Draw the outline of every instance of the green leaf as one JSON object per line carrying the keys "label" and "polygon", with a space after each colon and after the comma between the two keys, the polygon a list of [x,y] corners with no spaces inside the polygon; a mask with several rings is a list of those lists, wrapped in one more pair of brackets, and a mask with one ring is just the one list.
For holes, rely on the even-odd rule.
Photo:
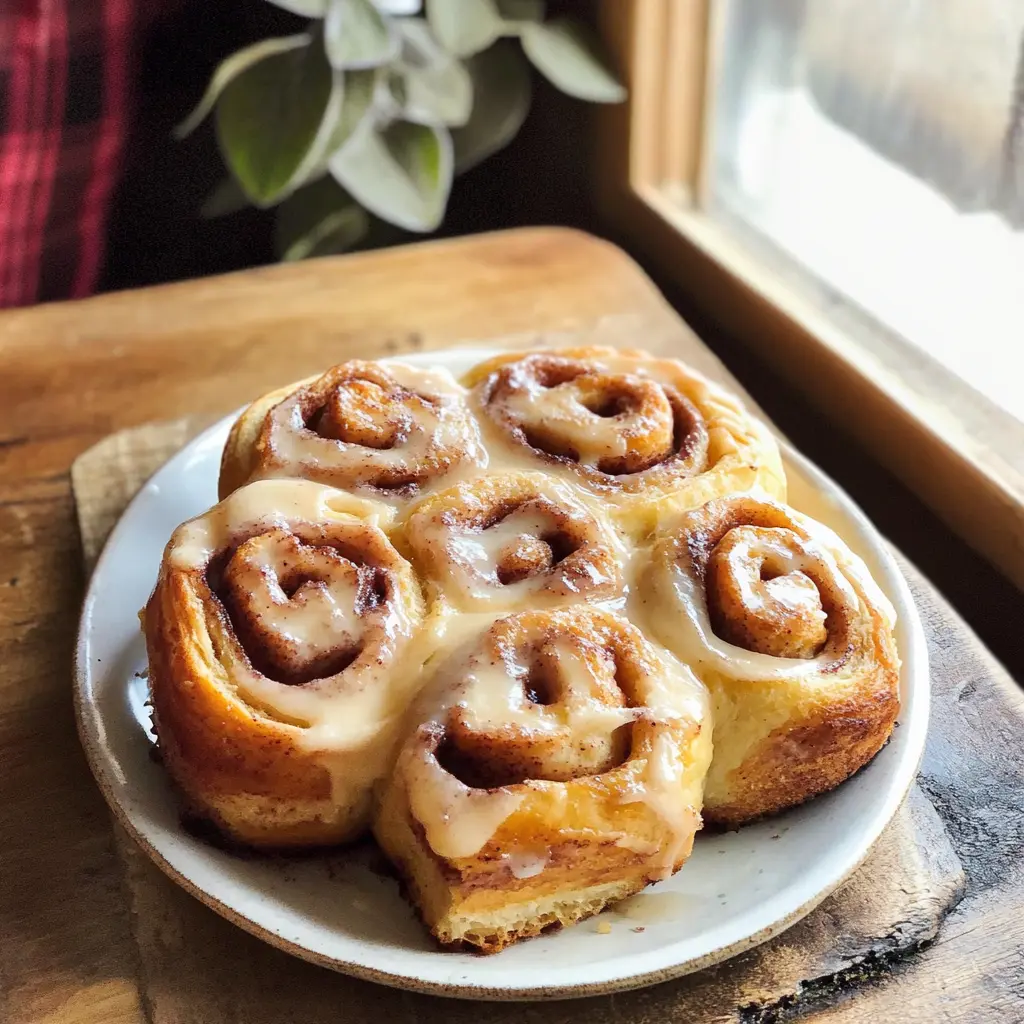
{"label": "green leaf", "polygon": [[407,69],[402,72],[405,87],[404,94],[403,115],[407,120],[423,124],[443,124],[449,126],[461,126],[466,124],[471,112],[473,101],[472,83],[468,70],[459,62],[453,61],[449,66],[436,69]]}
{"label": "green leaf", "polygon": [[423,19],[407,18],[397,22],[402,41],[401,56],[396,73],[398,88],[393,89],[404,119],[423,124],[442,124],[453,126],[465,124],[471,112],[473,96],[472,80],[465,66],[440,46]]}
{"label": "green leaf", "polygon": [[437,39],[448,51],[457,56],[466,57],[486,49],[501,36],[505,28],[504,22],[493,0],[427,0],[426,7],[429,25]]}
{"label": "green leaf", "polygon": [[311,37],[307,34],[299,34],[287,37],[267,39],[240,50],[223,60],[214,71],[203,97],[187,118],[174,128],[173,135],[180,140],[190,135],[213,109],[219,96],[230,82],[248,68],[269,56],[285,52],[309,44]]}
{"label": "green leaf", "polygon": [[398,51],[398,38],[391,22],[385,18],[370,0],[330,0],[324,24],[325,43],[329,60],[336,69],[364,69],[379,66],[394,58]]}
{"label": "green leaf", "polygon": [[379,74],[377,70],[349,70],[343,73],[344,98],[339,117],[327,141],[325,156],[330,157],[350,138],[371,109]]}
{"label": "green leaf", "polygon": [[271,56],[246,70],[228,85],[217,104],[217,126],[220,149],[227,165],[250,199],[258,206],[270,206],[287,193],[318,139],[332,99],[338,102],[333,77],[322,46],[317,42],[303,48]]}
{"label": "green leaf", "polygon": [[500,15],[507,22],[543,21],[545,15],[546,5],[544,0],[497,0],[497,4]]}
{"label": "green leaf", "polygon": [[325,114],[316,138],[302,164],[293,175],[290,187],[295,188],[316,179],[327,173],[329,159],[347,142],[371,109],[379,73],[377,69],[333,72],[332,91]]}
{"label": "green leaf", "polygon": [[236,180],[229,176],[221,181],[211,192],[204,201],[200,211],[200,216],[205,219],[212,219],[231,214],[246,208],[252,204]]}
{"label": "green leaf", "polygon": [[411,231],[426,232],[434,230],[442,222],[453,175],[452,142],[445,128],[397,121],[382,131],[361,131],[329,161],[332,175],[362,206],[383,219]]}
{"label": "green leaf", "polygon": [[299,15],[311,18],[324,18],[329,0],[270,0],[274,5]]}
{"label": "green leaf", "polygon": [[563,92],[584,100],[601,103],[617,103],[625,99],[626,91],[604,64],[599,56],[595,42],[583,25],[568,19],[557,19],[547,23],[527,23],[522,25],[520,35],[525,53],[538,70]]}
{"label": "green leaf", "polygon": [[508,40],[502,40],[487,52],[468,59],[467,64],[473,83],[473,106],[468,123],[452,132],[456,171],[462,173],[479,163],[508,144],[520,129],[530,107],[532,86],[529,68],[518,47]]}
{"label": "green leaf", "polygon": [[278,208],[275,219],[275,250],[279,258],[285,261],[304,259],[310,256],[341,252],[353,247],[364,237],[369,227],[369,217],[333,179],[326,177],[319,181],[292,194]]}

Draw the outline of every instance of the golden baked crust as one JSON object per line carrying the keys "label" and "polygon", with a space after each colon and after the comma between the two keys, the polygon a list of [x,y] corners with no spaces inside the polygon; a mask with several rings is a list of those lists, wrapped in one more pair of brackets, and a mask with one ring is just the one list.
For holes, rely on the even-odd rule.
{"label": "golden baked crust", "polygon": [[267,477],[299,477],[393,501],[405,501],[460,466],[477,464],[483,459],[476,425],[465,404],[462,390],[447,373],[417,369],[406,365],[350,360],[322,374],[264,395],[245,410],[233,426],[223,452],[219,484],[221,498],[251,479]]}
{"label": "golden baked crust", "polygon": [[836,786],[869,761],[886,742],[899,710],[899,662],[892,633],[894,613],[863,565],[833,532],[780,504],[746,495],[712,501],[665,524],[655,543],[651,563],[652,591],[645,606],[653,631],[700,675],[711,691],[714,706],[715,752],[705,791],[705,820],[731,826],[792,806]]}
{"label": "golden baked crust", "polygon": [[[389,766],[401,710],[419,680],[415,638],[423,615],[423,601],[410,566],[394,549],[378,525],[388,511],[305,481],[264,481],[244,487],[202,517],[180,526],[166,548],[159,579],[144,613],[154,721],[163,760],[193,814],[209,820],[230,838],[246,844],[273,847],[323,845],[353,838],[367,827],[371,785]],[[308,615],[306,632],[293,621],[296,607]]]}
{"label": "golden baked crust", "polygon": [[678,869],[689,855],[700,818],[701,792],[711,750],[706,722],[707,692],[684,666],[646,641],[637,629],[611,613],[594,609],[523,612],[500,619],[442,664],[424,693],[374,819],[374,834],[403,877],[422,918],[442,945],[463,944],[489,952],[558,924],[572,923]]}
{"label": "golden baked crust", "polygon": [[643,351],[593,347],[503,354],[472,368],[462,380],[472,390],[471,403],[484,425],[488,449],[527,468],[540,468],[569,478],[600,497],[633,533],[644,534],[668,511],[695,507],[714,497],[759,487],[772,496],[785,499],[785,478],[777,446],[766,426],[747,413],[737,399],[674,359],[655,359]]}

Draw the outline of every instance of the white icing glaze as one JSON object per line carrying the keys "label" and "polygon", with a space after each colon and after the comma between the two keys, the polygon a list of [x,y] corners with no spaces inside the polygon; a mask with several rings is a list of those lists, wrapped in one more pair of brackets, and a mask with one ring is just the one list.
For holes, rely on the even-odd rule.
{"label": "white icing glaze", "polygon": [[[671,625],[674,651],[687,663],[693,665],[706,665],[736,678],[767,682],[782,678],[808,678],[820,674],[833,661],[833,656],[827,649],[816,657],[808,659],[782,658],[747,650],[727,642],[716,635],[711,625],[704,584],[678,560],[669,565],[658,570],[658,588],[667,591],[668,604],[657,611],[659,615],[672,615]],[[863,591],[842,572],[832,553],[822,547],[819,555],[839,595],[851,608],[856,609]],[[751,594],[749,599],[760,602],[760,596]]]}
{"label": "white icing glaze", "polygon": [[514,725],[533,733],[555,732],[567,725],[575,737],[606,736],[619,727],[635,720],[642,709],[611,706],[595,699],[588,669],[579,659],[574,646],[567,637],[557,637],[551,645],[558,660],[562,679],[557,701],[549,705],[532,703],[526,696],[524,685],[530,670],[527,664],[520,662],[509,663],[495,659],[476,660],[459,697],[463,720],[471,727],[483,731]]}
{"label": "white icing glaze", "polygon": [[[692,672],[666,652],[649,645],[650,669],[638,682],[644,702],[631,708],[598,700],[600,688],[580,652],[589,641],[584,633],[546,637],[542,652],[558,666],[557,691],[551,704],[535,704],[524,693],[531,666],[512,655],[481,650],[477,636],[471,636],[439,669],[421,702],[434,706],[434,714],[406,750],[402,766],[413,816],[422,824],[430,847],[441,857],[469,857],[479,852],[509,815],[517,809],[531,786],[542,785],[549,791],[557,783],[530,781],[489,790],[470,788],[445,770],[433,753],[450,714],[456,712],[464,729],[490,735],[508,735],[512,729],[526,742],[548,735],[558,735],[567,725],[573,739],[606,738],[622,726],[644,719],[644,727],[655,733],[638,782],[620,796],[623,802],[644,801],[662,821],[670,838],[659,851],[644,843],[643,852],[655,854],[654,867],[668,874],[690,840],[699,820],[694,798],[699,802],[704,766],[697,771],[696,789],[686,775],[692,752],[679,746],[689,742],[685,728],[680,738],[680,722],[706,722],[709,715],[709,694]],[[616,835],[614,842],[638,850],[628,836]],[[707,753],[710,749],[709,728],[705,727]]]}
{"label": "white icing glaze", "polygon": [[524,794],[507,788],[486,790],[472,789],[442,768],[428,746],[417,744],[407,749],[404,768],[408,789],[410,811],[423,827],[429,845],[438,855],[450,859],[473,856],[485,845],[499,827],[521,804]]}
{"label": "white icing glaze", "polygon": [[380,529],[386,529],[393,519],[394,511],[380,504],[351,496],[332,488],[303,480],[280,479],[255,482],[234,492],[207,512],[179,526],[169,542],[166,553],[167,563],[173,569],[187,570],[204,568],[214,554],[239,533],[247,532],[257,524],[268,529],[298,521],[313,523],[335,519],[342,513],[359,518]]}
{"label": "white icing glaze", "polygon": [[[407,526],[410,541],[423,559],[428,573],[459,610],[515,610],[529,607],[534,597],[546,606],[582,600],[620,601],[623,592],[618,569],[630,559],[625,544],[590,496],[570,483],[545,474],[505,473],[508,452],[504,451],[490,463],[492,471],[474,481],[476,489],[451,488],[436,505],[426,502],[414,508]],[[519,505],[499,520],[482,527],[486,510],[503,502]],[[522,579],[508,578],[510,567],[522,569]]]}
{"label": "white icing glaze", "polygon": [[557,429],[558,436],[576,452],[580,464],[595,466],[604,458],[625,456],[628,450],[626,426],[642,432],[646,427],[645,416],[600,417],[582,404],[577,388],[570,382],[546,389],[535,383],[529,390],[507,397],[503,405],[521,423],[542,422],[546,428]]}
{"label": "white icing glaze", "polygon": [[686,759],[675,736],[664,729],[656,729],[646,761],[642,782],[633,791],[622,794],[623,803],[642,801],[659,817],[668,828],[670,839],[662,845],[654,862],[658,877],[668,877],[693,836],[699,822],[699,806],[687,800],[686,771]]}
{"label": "white icing glaze", "polygon": [[[260,479],[289,478],[309,472],[312,467],[327,467],[358,482],[362,475],[420,467],[441,451],[455,454],[444,472],[437,474],[447,484],[486,465],[486,453],[480,441],[478,427],[464,405],[467,392],[446,369],[423,369],[400,362],[383,360],[376,364],[400,386],[427,400],[379,408],[356,400],[347,401],[344,387],[338,394],[347,422],[362,434],[389,438],[385,447],[320,436],[304,424],[300,407],[286,399],[267,414],[273,458],[255,473]],[[379,500],[394,505],[405,500],[400,491],[393,493],[387,490],[379,492]],[[437,481],[428,475],[425,487],[432,487]],[[374,382],[363,382],[364,388],[377,388]]]}
{"label": "white icing glaze", "polygon": [[548,864],[551,849],[545,848],[544,852],[514,850],[503,855],[503,859],[507,862],[511,873],[514,878],[522,880],[534,877],[542,872]]}
{"label": "white icing glaze", "polygon": [[[787,531],[776,529],[753,529],[749,527],[739,527],[730,532],[730,540],[735,540],[726,557],[732,578],[738,588],[743,608],[755,610],[765,606],[779,605],[791,614],[801,614],[815,623],[823,633],[827,615],[821,606],[821,596],[812,578],[806,575],[807,570],[823,567],[827,571],[833,568],[828,561],[805,550],[795,550],[788,540]],[[758,571],[763,567],[775,575],[764,581]]]}
{"label": "white icing glaze", "polygon": [[249,589],[248,606],[267,628],[294,650],[299,660],[307,662],[338,648],[355,645],[360,633],[357,603],[361,589],[359,576],[350,563],[319,558],[317,581],[304,581],[291,597],[286,595],[276,568],[289,556],[280,537],[263,534],[248,541],[231,562],[236,575],[244,574],[243,582]]}
{"label": "white icing glaze", "polygon": [[[358,657],[348,670],[301,685],[287,685],[253,670],[243,655],[230,655],[229,674],[239,696],[260,711],[299,727],[295,742],[309,750],[323,752],[327,763],[332,752],[356,749],[377,738],[388,723],[396,721],[418,678],[417,644],[410,643],[416,627],[404,602],[396,598],[372,611],[381,644],[393,649],[405,645],[404,674],[392,657],[376,657],[373,651]],[[180,526],[167,546],[166,563],[172,570],[203,570],[215,554],[248,535],[279,529],[287,531],[323,526],[348,538],[355,548],[367,536],[390,552],[398,565],[406,565],[390,547],[380,527],[394,517],[388,508],[305,480],[266,480],[245,486],[203,515]],[[359,641],[368,625],[365,616],[357,615],[352,605],[357,589],[353,582],[357,566],[323,562],[317,566],[318,580],[299,588],[289,601],[284,595],[271,564],[249,568],[264,580],[252,590],[250,611],[261,617],[261,625],[292,640],[309,655]],[[274,544],[256,536],[256,549],[269,558],[274,552]]]}

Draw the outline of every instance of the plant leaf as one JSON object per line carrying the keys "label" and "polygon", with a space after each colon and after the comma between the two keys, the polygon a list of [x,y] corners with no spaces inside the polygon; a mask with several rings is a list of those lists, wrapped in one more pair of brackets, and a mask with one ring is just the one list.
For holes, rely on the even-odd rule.
{"label": "plant leaf", "polygon": [[382,13],[389,16],[409,16],[418,14],[422,8],[422,0],[375,0],[375,4]]}
{"label": "plant leaf", "polygon": [[543,21],[545,15],[546,5],[544,0],[497,0],[497,4],[500,15],[507,22]]}
{"label": "plant leaf", "polygon": [[327,141],[324,159],[334,154],[352,135],[361,123],[372,106],[379,75],[376,69],[357,69],[343,72],[344,97],[340,115]]}
{"label": "plant leaf", "polygon": [[330,161],[330,170],[335,179],[365,208],[383,219],[411,231],[426,232],[434,230],[442,221],[453,175],[452,141],[445,128],[396,121],[384,130],[359,132]]}
{"label": "plant leaf", "polygon": [[330,0],[324,24],[325,43],[329,60],[334,67],[340,69],[363,69],[380,66],[397,56],[399,41],[392,23],[383,16],[370,0]]}
{"label": "plant leaf", "polygon": [[456,172],[462,173],[479,163],[508,144],[520,129],[530,107],[532,86],[529,68],[518,47],[508,40],[502,40],[485,53],[471,58],[466,62],[473,82],[473,107],[467,124],[452,131]]}
{"label": "plant leaf", "polygon": [[366,233],[369,227],[369,217],[333,179],[326,177],[313,184],[299,190],[284,200],[276,212],[274,236],[275,250],[280,260],[289,261],[303,259],[309,256],[345,251],[355,245]]}
{"label": "plant leaf", "polygon": [[228,215],[249,207],[252,204],[234,177],[228,176],[221,181],[210,193],[204,201],[200,209],[200,216],[205,219],[212,219]]}
{"label": "plant leaf", "polygon": [[429,25],[437,39],[450,53],[460,57],[470,56],[487,48],[501,36],[505,28],[504,22],[493,0],[427,0],[426,8]]}
{"label": "plant leaf", "polygon": [[404,81],[404,94],[403,115],[407,120],[423,124],[443,124],[449,126],[461,126],[467,124],[473,104],[473,88],[469,72],[460,62],[453,60],[449,66],[433,69],[406,69],[401,73]]}
{"label": "plant leaf", "polygon": [[303,48],[271,56],[247,69],[227,86],[217,104],[217,125],[219,145],[225,162],[250,199],[258,206],[269,206],[286,194],[318,139],[330,103],[335,96],[333,77],[322,46],[315,43]]}
{"label": "plant leaf", "polygon": [[324,18],[329,0],[270,0],[274,5],[301,16],[312,18]]}
{"label": "plant leaf", "polygon": [[372,105],[379,73],[377,68],[344,72],[334,71],[331,97],[328,102],[324,117],[316,138],[302,164],[295,173],[290,183],[289,191],[315,180],[328,172],[328,159],[343,146],[362,122]]}
{"label": "plant leaf", "polygon": [[569,19],[556,19],[546,23],[529,22],[522,25],[520,34],[525,53],[537,69],[563,92],[586,101],[604,103],[618,103],[626,98],[626,90],[606,67],[599,56],[595,42],[582,24]]}
{"label": "plant leaf", "polygon": [[224,59],[216,68],[200,101],[192,111],[173,131],[174,137],[180,140],[192,133],[213,109],[219,96],[230,82],[249,67],[271,55],[285,52],[310,43],[309,34],[298,34],[293,36],[267,39],[244,48]]}
{"label": "plant leaf", "polygon": [[394,90],[404,118],[417,123],[455,126],[465,124],[471,112],[473,91],[472,81],[466,67],[438,44],[425,20],[417,18],[407,18],[396,22],[402,42],[401,55],[397,72],[399,89]]}
{"label": "plant leaf", "polygon": [[399,62],[403,66],[424,68],[433,66],[453,59],[446,49],[439,42],[425,19],[416,17],[398,19],[395,23],[401,41]]}

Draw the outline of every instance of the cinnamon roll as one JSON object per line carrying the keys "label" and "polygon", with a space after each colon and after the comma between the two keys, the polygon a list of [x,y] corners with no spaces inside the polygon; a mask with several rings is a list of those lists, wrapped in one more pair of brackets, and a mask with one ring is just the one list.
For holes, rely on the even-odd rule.
{"label": "cinnamon roll", "polygon": [[207,513],[179,527],[166,547],[157,584],[144,612],[155,728],[164,762],[185,797],[190,813],[208,820],[234,840],[258,846],[304,846],[340,842],[357,836],[368,824],[371,785],[390,767],[400,715],[419,682],[416,634],[423,617],[423,600],[411,566],[393,547],[382,528],[394,514],[387,508],[308,481],[259,481],[237,491]]}
{"label": "cinnamon roll", "polygon": [[747,495],[714,500],[667,523],[655,542],[645,611],[655,634],[697,672],[710,689],[714,705],[714,756],[705,791],[704,815],[707,821],[732,826],[800,803],[837,785],[868,762],[887,741],[899,709],[899,661],[893,635],[895,613],[863,564],[832,531],[781,504]]}
{"label": "cinnamon roll", "polygon": [[431,496],[411,511],[403,530],[414,563],[455,610],[499,613],[525,607],[546,607],[587,600],[609,600],[621,594],[623,550],[615,532],[599,512],[586,506],[569,486],[537,473],[514,473],[478,478]]}
{"label": "cinnamon roll", "polygon": [[523,937],[577,921],[677,870],[688,857],[699,824],[702,788],[711,752],[706,691],[689,670],[623,619],[602,609],[582,608],[522,612],[499,619],[442,663],[418,702],[411,729],[384,790],[374,821],[374,834],[407,883],[408,892],[433,935],[443,944],[494,952]]}
{"label": "cinnamon roll", "polygon": [[595,347],[498,356],[472,369],[462,382],[472,390],[472,405],[489,428],[487,441],[497,456],[524,466],[559,471],[601,497],[638,531],[648,530],[660,514],[672,508],[692,508],[723,494],[761,488],[770,496],[785,498],[785,479],[778,448],[766,427],[746,413],[737,400],[676,360],[652,358],[644,352]]}
{"label": "cinnamon roll", "polygon": [[230,433],[222,458],[219,487],[221,498],[253,478],[299,477],[395,502],[407,499],[461,467],[481,464],[483,457],[477,426],[465,403],[463,390],[446,371],[419,369],[399,363],[377,363],[353,360],[334,367],[319,377],[264,395],[243,412]]}

